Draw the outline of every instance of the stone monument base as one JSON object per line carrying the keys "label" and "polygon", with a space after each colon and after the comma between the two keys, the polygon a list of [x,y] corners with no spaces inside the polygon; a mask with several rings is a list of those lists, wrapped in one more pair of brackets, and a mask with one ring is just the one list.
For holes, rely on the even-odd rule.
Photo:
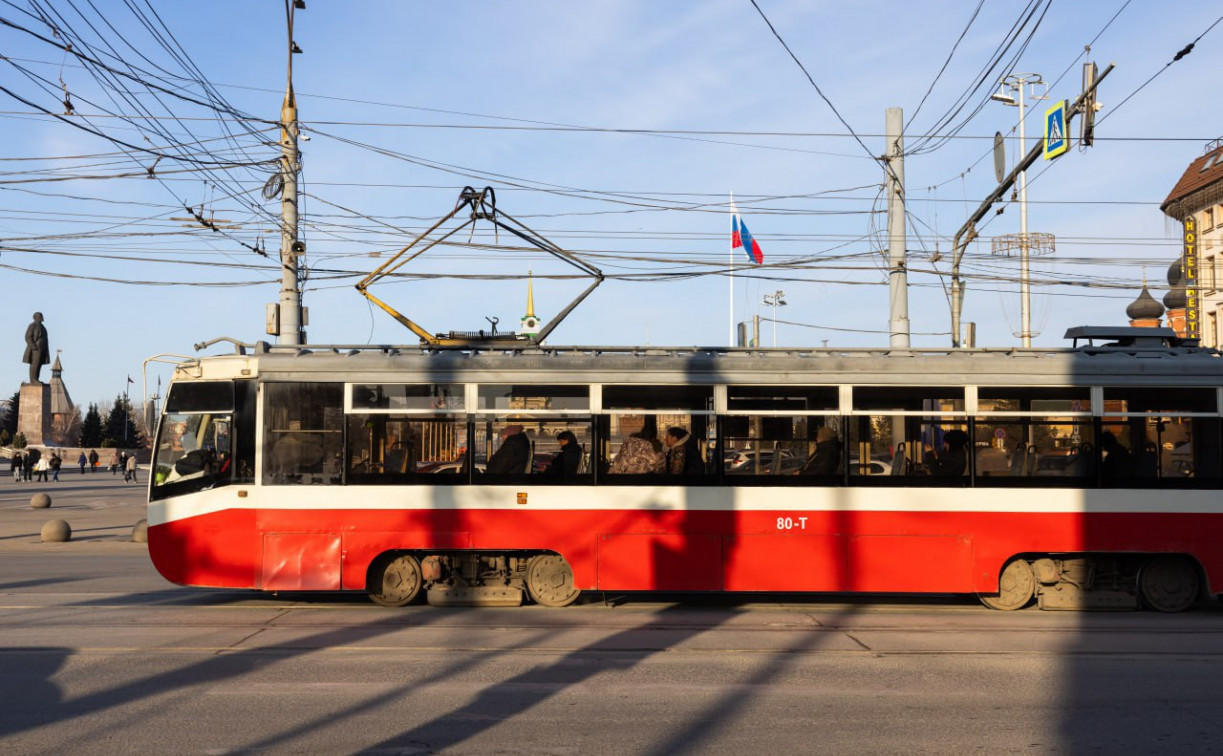
{"label": "stone monument base", "polygon": [[19,396],[19,411],[17,432],[24,434],[28,445],[33,446],[43,446],[47,441],[52,429],[51,398],[51,385],[46,383],[22,383]]}

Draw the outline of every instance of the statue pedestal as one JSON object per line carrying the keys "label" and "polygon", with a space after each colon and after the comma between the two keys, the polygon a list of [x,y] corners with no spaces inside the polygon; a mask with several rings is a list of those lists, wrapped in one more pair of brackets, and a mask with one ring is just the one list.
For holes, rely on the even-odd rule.
{"label": "statue pedestal", "polygon": [[44,383],[23,383],[20,389],[17,431],[25,435],[27,444],[31,446],[43,446],[52,426],[51,403],[51,385]]}

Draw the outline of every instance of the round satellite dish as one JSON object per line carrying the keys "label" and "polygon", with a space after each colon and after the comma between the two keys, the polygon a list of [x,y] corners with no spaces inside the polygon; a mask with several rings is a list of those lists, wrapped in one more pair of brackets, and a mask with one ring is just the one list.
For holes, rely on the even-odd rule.
{"label": "round satellite dish", "polygon": [[996,178],[998,182],[1002,181],[1004,177],[1006,165],[1005,164],[1005,146],[1003,137],[1000,132],[996,132],[994,139],[994,165]]}

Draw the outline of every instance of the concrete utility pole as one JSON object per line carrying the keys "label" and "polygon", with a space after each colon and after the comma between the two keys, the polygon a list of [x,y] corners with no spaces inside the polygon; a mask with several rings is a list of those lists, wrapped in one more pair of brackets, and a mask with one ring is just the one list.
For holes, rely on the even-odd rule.
{"label": "concrete utility pole", "polygon": [[885,160],[887,195],[889,250],[890,346],[894,348],[908,348],[910,344],[910,325],[907,300],[906,223],[904,204],[903,115],[901,107],[893,107],[886,110],[886,145]]}
{"label": "concrete utility pole", "polygon": [[300,131],[292,81],[293,55],[301,51],[293,39],[293,15],[295,9],[304,8],[304,3],[295,2],[286,8],[288,25],[288,71],[286,92],[281,113],[281,132],[282,218],[280,256],[282,267],[282,281],[276,318],[278,343],[282,345],[301,345],[306,341],[303,331],[301,293],[299,286],[299,257],[305,253],[305,245],[298,240],[298,175],[300,171],[299,137]]}

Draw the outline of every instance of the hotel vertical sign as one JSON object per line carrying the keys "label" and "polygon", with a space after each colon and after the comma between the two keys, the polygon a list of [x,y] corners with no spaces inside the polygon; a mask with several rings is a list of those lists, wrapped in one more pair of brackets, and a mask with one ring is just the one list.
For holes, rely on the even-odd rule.
{"label": "hotel vertical sign", "polygon": [[1198,267],[1198,251],[1196,227],[1196,219],[1193,214],[1189,214],[1184,221],[1183,250],[1183,265],[1186,300],[1186,330],[1185,337],[1190,338],[1200,338],[1201,333],[1199,292],[1196,283]]}

